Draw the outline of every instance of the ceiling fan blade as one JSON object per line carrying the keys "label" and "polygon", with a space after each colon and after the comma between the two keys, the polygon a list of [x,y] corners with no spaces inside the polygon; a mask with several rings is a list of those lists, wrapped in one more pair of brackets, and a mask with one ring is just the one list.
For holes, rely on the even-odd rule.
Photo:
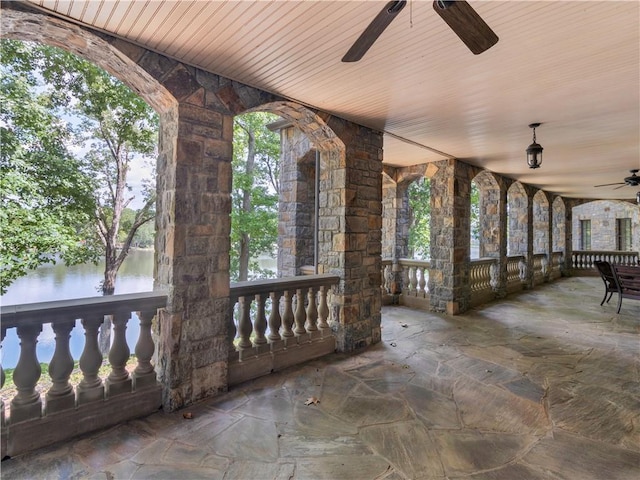
{"label": "ceiling fan blade", "polygon": [[612,186],[613,185],[621,185],[623,186],[627,184],[624,182],[615,182],[617,183],[604,184],[598,185],[594,185],[594,187]]}
{"label": "ceiling fan blade", "polygon": [[360,60],[396,16],[406,5],[406,0],[389,1],[362,33],[344,56],[341,62],[355,62]]}
{"label": "ceiling fan blade", "polygon": [[625,183],[613,189],[614,190],[616,190],[624,187],[628,185]]}
{"label": "ceiling fan blade", "polygon": [[484,21],[466,1],[449,1],[437,0],[433,2],[433,8],[458,36],[469,49],[476,55],[481,53],[490,48],[498,42],[499,38]]}

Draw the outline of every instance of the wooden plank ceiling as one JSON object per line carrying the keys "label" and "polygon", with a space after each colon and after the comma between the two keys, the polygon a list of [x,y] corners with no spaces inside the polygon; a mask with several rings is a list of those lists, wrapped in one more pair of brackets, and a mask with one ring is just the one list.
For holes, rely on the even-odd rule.
{"label": "wooden plank ceiling", "polygon": [[[434,11],[430,1],[414,0],[401,12],[359,63],[341,63],[342,56],[386,2],[372,1],[306,1],[31,0],[42,8],[210,71],[287,97],[385,132],[385,164],[405,166],[454,157],[568,197],[632,199],[640,188],[592,187],[597,184],[621,182],[631,169],[640,168],[640,1],[469,1],[500,38],[498,44],[478,56],[472,54]],[[533,139],[528,124],[541,121],[536,137],[545,150],[542,169],[528,170],[524,151]]]}

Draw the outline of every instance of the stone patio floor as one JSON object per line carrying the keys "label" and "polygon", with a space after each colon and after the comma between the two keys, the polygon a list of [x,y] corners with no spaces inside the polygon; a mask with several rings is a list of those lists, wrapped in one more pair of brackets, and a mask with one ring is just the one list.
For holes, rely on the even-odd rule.
{"label": "stone patio floor", "polygon": [[[415,311],[402,307],[383,308],[383,341],[361,353],[334,355],[236,387],[227,394],[174,413],[160,413],[2,462],[2,479],[78,478],[99,479],[346,479],[428,479],[519,480],[536,479],[614,480],[640,479],[640,302],[624,300],[621,315],[615,315],[616,296],[604,307],[599,306],[603,290],[600,278],[571,278],[495,302],[456,317]],[[319,402],[304,405],[309,398]]]}

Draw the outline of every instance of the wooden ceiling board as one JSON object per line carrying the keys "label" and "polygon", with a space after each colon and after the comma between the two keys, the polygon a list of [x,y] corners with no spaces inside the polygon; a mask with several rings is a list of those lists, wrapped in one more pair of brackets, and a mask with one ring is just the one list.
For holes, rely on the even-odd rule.
{"label": "wooden ceiling board", "polygon": [[[567,196],[599,198],[632,198],[636,192],[593,188],[593,184],[620,182],[631,168],[640,168],[640,1],[473,1],[468,2],[499,36],[499,43],[480,55],[473,55],[433,10],[431,1],[413,0],[401,11],[360,62],[345,64],[339,60],[387,1],[275,1],[77,0],[69,1],[31,0],[35,4],[204,69],[321,109],[385,132],[384,162],[395,165],[411,165],[453,157]],[[541,122],[537,135],[545,150],[542,169],[528,170],[523,153],[533,137],[528,123]]]}

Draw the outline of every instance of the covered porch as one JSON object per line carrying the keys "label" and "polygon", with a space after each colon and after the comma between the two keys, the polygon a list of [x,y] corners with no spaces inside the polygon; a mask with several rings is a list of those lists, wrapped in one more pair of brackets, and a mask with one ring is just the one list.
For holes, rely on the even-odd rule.
{"label": "covered porch", "polygon": [[618,316],[612,303],[600,306],[602,287],[599,277],[564,278],[454,316],[388,305],[382,309],[382,341],[359,354],[337,353],[232,387],[227,393],[172,413],[161,412],[2,462],[2,478],[54,478],[128,478],[419,479],[443,478],[504,479],[636,479],[640,462],[640,420],[638,343],[640,303],[627,301]]}
{"label": "covered porch", "polygon": [[[611,305],[600,306],[600,279],[555,279],[592,259],[577,262],[572,241],[572,207],[593,198],[565,197],[450,156],[418,165],[383,165],[383,132],[185,63],[139,45],[12,4],[2,8],[6,36],[61,44],[119,76],[159,111],[162,126],[158,166],[155,295],[163,297],[148,310],[129,305],[123,311],[65,312],[66,318],[48,320],[60,324],[61,346],[67,334],[63,323],[82,318],[89,327],[106,314],[122,314],[107,382],[98,381],[96,348],[82,367],[85,383],[75,393],[68,382],[69,360],[62,347],[54,385],[44,403],[34,388],[40,374],[35,353],[36,329],[23,329],[27,352],[19,399],[11,404],[11,417],[2,419],[4,448],[6,436],[31,422],[54,421],[85,436],[3,462],[3,477],[32,478],[35,471],[44,476],[103,478],[412,478],[632,478],[640,463],[638,426],[638,305],[628,301],[618,316]],[[315,203],[316,266],[319,278],[257,290],[255,285],[232,286],[229,281],[229,250],[232,123],[235,115],[258,110],[274,112],[287,121],[284,152],[291,152],[289,212],[301,208],[283,237],[297,249],[288,255],[297,262],[287,277],[299,277],[309,253],[297,244],[306,208]],[[431,259],[429,265],[406,264],[406,186],[419,175],[432,181]],[[83,421],[61,422],[62,415],[101,409],[108,400],[113,415],[126,415],[141,394],[155,410],[162,404],[164,412],[93,433],[79,432]],[[481,259],[469,259],[471,182],[481,188]],[[139,367],[131,377],[124,369],[129,354],[124,327],[131,313],[141,311],[141,349],[135,351]],[[381,305],[410,297],[423,311]],[[317,161],[313,175],[303,176],[312,159]],[[282,301],[284,313],[264,307]],[[46,323],[39,317],[27,325]]]}

